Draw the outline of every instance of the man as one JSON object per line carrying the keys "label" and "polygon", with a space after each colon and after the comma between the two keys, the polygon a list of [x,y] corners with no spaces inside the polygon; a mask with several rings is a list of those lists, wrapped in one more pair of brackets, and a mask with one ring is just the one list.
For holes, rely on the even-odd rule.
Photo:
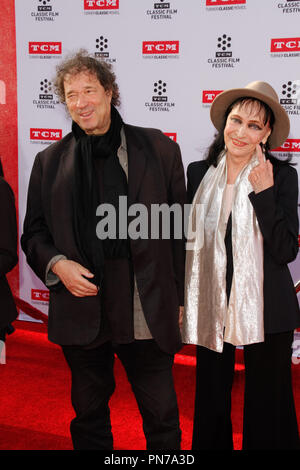
{"label": "man", "polygon": [[141,413],[148,449],[180,449],[180,434],[177,403],[172,376],[173,356],[180,348],[179,310],[182,317],[184,262],[184,237],[149,239],[122,237],[118,226],[118,236],[98,237],[96,209],[107,203],[116,210],[118,220],[124,216],[124,211],[119,204],[121,197],[126,197],[128,209],[138,202],[150,210],[153,204],[178,204],[182,207],[185,201],[185,182],[179,146],[158,130],[141,128],[125,124],[115,107],[119,102],[118,87],[109,66],[90,57],[82,50],[60,65],[57,70],[56,88],[72,119],[72,132],[37,155],[30,178],[27,209],[21,243],[29,264],[37,275],[50,289],[49,318],[49,340],[61,345],[72,374],[72,403],[77,415],[71,424],[71,433],[75,449],[113,449],[108,402],[114,390],[113,363],[115,352],[124,365]]}

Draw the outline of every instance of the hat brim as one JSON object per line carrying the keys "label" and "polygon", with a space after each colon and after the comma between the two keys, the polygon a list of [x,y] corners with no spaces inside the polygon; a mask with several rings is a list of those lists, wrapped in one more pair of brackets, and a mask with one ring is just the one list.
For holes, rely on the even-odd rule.
{"label": "hat brim", "polygon": [[230,89],[223,92],[216,96],[211,106],[210,114],[211,120],[215,127],[220,132],[224,124],[225,115],[228,108],[233,102],[240,98],[247,97],[258,99],[268,105],[273,112],[275,120],[272,132],[270,135],[269,140],[270,148],[275,149],[285,142],[289,134],[290,128],[290,123],[288,115],[281,105],[273,99],[258,91],[246,88],[239,88],[237,89]]}

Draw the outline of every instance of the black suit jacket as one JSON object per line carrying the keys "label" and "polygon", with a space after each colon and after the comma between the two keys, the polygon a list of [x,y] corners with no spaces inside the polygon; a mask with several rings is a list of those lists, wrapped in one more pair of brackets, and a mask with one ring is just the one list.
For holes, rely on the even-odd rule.
{"label": "black suit jacket", "polygon": [[[298,251],[298,215],[297,211],[298,197],[298,178],[296,170],[289,165],[285,165],[278,163],[272,159],[274,174],[274,186],[257,194],[250,192],[249,198],[253,206],[264,241],[264,323],[265,333],[277,333],[296,329],[300,324],[300,315],[298,302],[293,283],[287,264],[296,258]],[[190,164],[187,171],[187,186],[188,198],[190,203],[198,187],[208,168],[206,161],[198,161]],[[227,255],[229,262],[227,273],[227,289],[234,267],[231,261],[231,228],[229,219],[225,240]]]}
{"label": "black suit jacket", "polygon": [[17,311],[9,285],[6,278],[6,274],[11,271],[18,261],[17,250],[17,228],[15,204],[14,195],[12,190],[8,183],[0,176],[0,218],[1,222],[0,237],[0,329],[6,326],[17,318]]}
{"label": "black suit jacket", "polygon": [[[74,239],[72,218],[71,185],[73,176],[75,140],[71,132],[60,141],[53,144],[36,156],[29,184],[27,209],[21,243],[29,264],[38,277],[45,283],[46,266],[54,255],[63,254],[69,259],[84,265]],[[184,279],[184,239],[176,240],[131,240],[131,252],[138,290],[146,320],[152,335],[163,350],[169,353],[174,353],[181,347],[181,341],[178,320],[178,306],[183,305]],[[184,174],[179,146],[160,131],[132,126],[124,124],[128,156],[128,204],[142,203],[150,209],[151,204],[174,203],[184,204],[186,197]],[[100,296],[79,298],[72,295],[63,285],[60,289],[50,290],[49,316],[48,328],[50,340],[61,345],[79,344],[88,345],[94,340],[98,333],[101,321],[100,306]]]}

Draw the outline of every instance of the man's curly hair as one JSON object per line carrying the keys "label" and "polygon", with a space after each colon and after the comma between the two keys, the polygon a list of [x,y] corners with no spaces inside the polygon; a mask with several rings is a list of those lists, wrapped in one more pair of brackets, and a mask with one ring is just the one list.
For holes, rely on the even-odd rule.
{"label": "man's curly hair", "polygon": [[79,51],[68,57],[56,67],[56,76],[54,83],[55,91],[61,102],[65,104],[65,97],[64,82],[67,75],[75,75],[81,72],[87,72],[95,75],[105,90],[112,90],[112,105],[116,106],[120,106],[120,99],[119,88],[116,82],[116,77],[112,70],[111,65],[103,61],[100,61],[89,55],[85,49],[80,49]]}

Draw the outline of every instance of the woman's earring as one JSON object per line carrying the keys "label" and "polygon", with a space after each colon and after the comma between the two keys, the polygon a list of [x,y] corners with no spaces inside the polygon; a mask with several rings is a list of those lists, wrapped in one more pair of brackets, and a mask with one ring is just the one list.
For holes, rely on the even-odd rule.
{"label": "woman's earring", "polygon": [[260,143],[262,150],[263,154],[265,154],[266,150],[266,144],[262,142],[261,141],[261,145]]}

